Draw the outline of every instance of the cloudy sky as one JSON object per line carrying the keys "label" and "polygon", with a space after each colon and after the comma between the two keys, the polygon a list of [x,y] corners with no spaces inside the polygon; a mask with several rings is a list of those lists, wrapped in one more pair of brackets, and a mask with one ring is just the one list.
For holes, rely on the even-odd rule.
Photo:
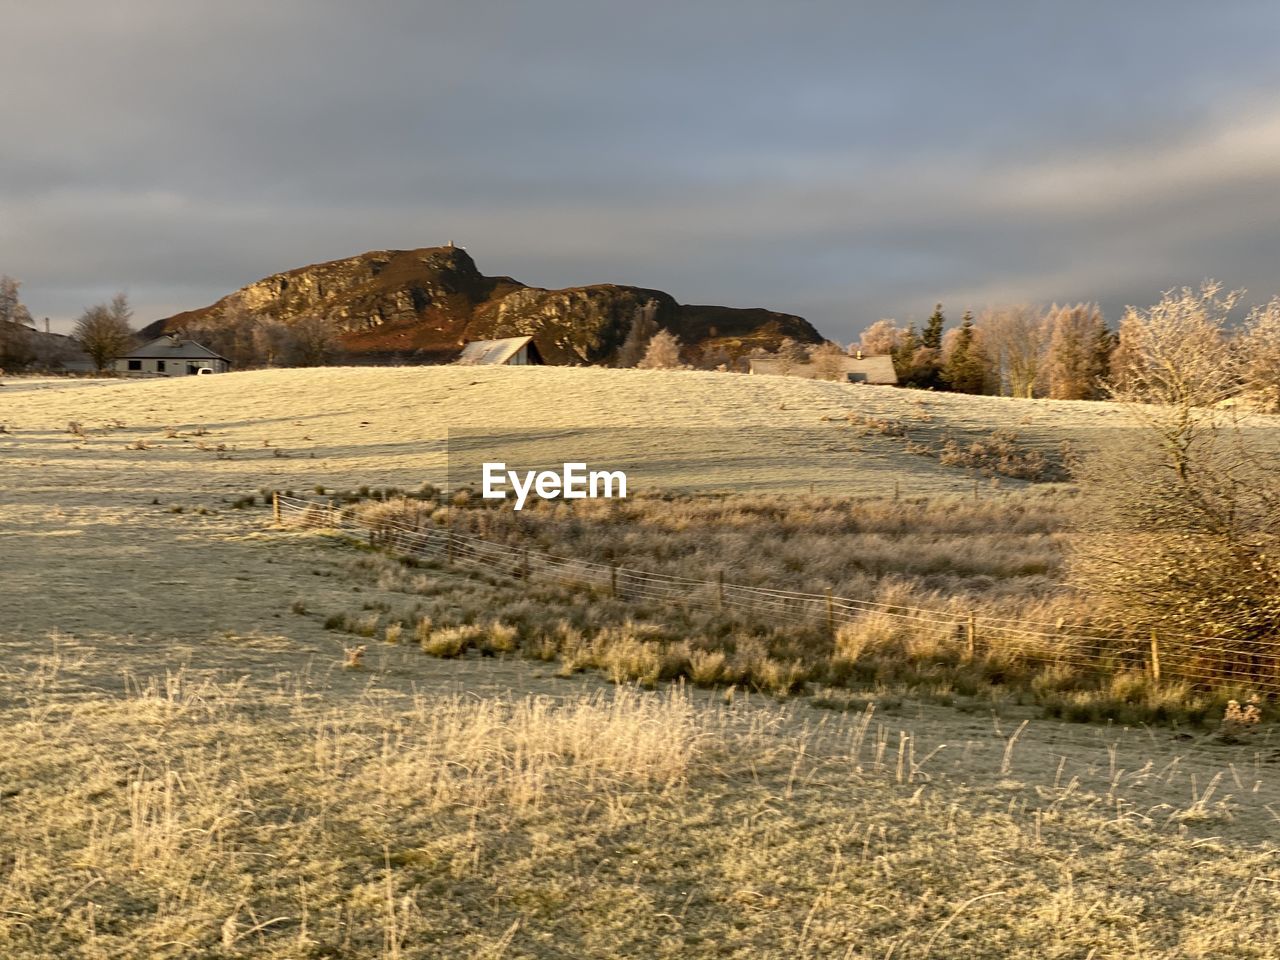
{"label": "cloudy sky", "polygon": [[372,249],[464,244],[484,271],[547,287],[609,281],[658,287],[687,302],[769,307],[805,315],[830,336],[846,340],[875,318],[922,319],[940,298],[952,314],[1004,301],[1098,300],[1113,321],[1125,303],[1150,303],[1161,289],[1214,276],[1260,300],[1280,291],[1280,8],[1265,2],[858,3],[847,0],[620,2],[613,0],[364,0],[0,1],[6,42],[0,70],[0,272],[19,277],[31,312],[64,327],[86,305],[126,289],[142,322],[206,303],[250,281],[283,269]]}

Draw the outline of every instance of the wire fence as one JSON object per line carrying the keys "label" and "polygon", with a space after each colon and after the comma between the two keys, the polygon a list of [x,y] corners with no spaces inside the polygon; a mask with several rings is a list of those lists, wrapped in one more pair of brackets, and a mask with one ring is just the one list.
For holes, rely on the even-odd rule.
{"label": "wire fence", "polygon": [[1280,697],[1280,639],[1237,639],[1170,633],[1138,637],[1092,632],[1064,624],[990,616],[976,610],[917,607],[835,595],[829,590],[818,593],[737,584],[723,578],[697,579],[536,551],[456,532],[448,527],[420,525],[384,517],[366,518],[353,509],[332,503],[279,494],[274,498],[276,521],[289,525],[337,530],[401,557],[440,562],[460,568],[603,594],[616,599],[736,617],[775,625],[827,630],[834,635],[845,625],[866,624],[875,617],[885,624],[899,624],[953,647],[958,657],[1004,657],[1012,668],[1021,663],[1108,676],[1141,671],[1157,682],[1182,683],[1201,689],[1233,689]]}

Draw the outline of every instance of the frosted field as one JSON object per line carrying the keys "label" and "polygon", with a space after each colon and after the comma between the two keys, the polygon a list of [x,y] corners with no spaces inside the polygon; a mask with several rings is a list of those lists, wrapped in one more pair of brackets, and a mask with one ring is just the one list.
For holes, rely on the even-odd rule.
{"label": "frosted field", "polygon": [[[549,665],[500,658],[445,661],[370,639],[363,671],[342,669],[346,636],[324,629],[316,612],[393,599],[356,568],[356,551],[321,534],[272,531],[264,510],[231,510],[227,501],[266,487],[412,486],[440,479],[448,428],[548,434],[583,426],[637,427],[599,457],[658,458],[671,486],[885,492],[971,491],[972,475],[905,452],[902,439],[850,429],[846,413],[912,423],[915,431],[980,435],[1005,426],[1047,450],[1124,420],[1110,405],[972,398],[721,374],[555,369],[406,368],[267,371],[159,382],[5,380],[0,388],[0,733],[9,745],[0,761],[0,957],[916,957],[1269,958],[1280,955],[1280,746],[1269,733],[1240,746],[1171,731],[1057,724],[1013,705],[988,715],[878,697],[870,713],[699,690],[621,695],[593,674],[561,679]],[[655,440],[705,435],[700,450]],[[532,693],[564,708],[528,705]]]}

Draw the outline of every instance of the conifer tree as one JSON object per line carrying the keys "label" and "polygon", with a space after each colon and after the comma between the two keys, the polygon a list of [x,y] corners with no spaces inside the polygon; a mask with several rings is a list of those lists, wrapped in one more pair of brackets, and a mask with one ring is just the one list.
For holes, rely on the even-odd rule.
{"label": "conifer tree", "polygon": [[938,303],[928,321],[921,337],[921,345],[934,350],[940,350],[942,346],[943,329],[945,321],[941,303]]}
{"label": "conifer tree", "polygon": [[942,370],[941,378],[953,391],[971,394],[983,393],[987,362],[980,345],[975,339],[972,313],[966,310],[949,356]]}

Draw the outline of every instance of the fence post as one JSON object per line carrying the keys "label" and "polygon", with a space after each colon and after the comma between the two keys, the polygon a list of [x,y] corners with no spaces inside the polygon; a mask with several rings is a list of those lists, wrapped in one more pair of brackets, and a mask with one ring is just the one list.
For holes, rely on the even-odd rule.
{"label": "fence post", "polygon": [[279,491],[273,490],[272,495],[273,517],[275,525],[279,526],[281,523],[281,511],[279,499]]}
{"label": "fence post", "polygon": [[528,581],[530,576],[529,553],[528,549],[524,548],[522,555],[522,578],[524,581]]}
{"label": "fence post", "polygon": [[832,591],[830,587],[825,589],[826,610],[828,630],[830,635],[834,637],[836,632]]}
{"label": "fence post", "polygon": [[1159,655],[1158,637],[1156,629],[1152,628],[1150,638],[1150,671],[1152,682],[1159,685],[1161,676],[1161,669]]}
{"label": "fence post", "polygon": [[616,564],[612,563],[610,565],[610,583],[611,597],[616,599],[617,595],[617,568]]}
{"label": "fence post", "polygon": [[966,632],[966,638],[967,654],[970,660],[976,656],[976,616],[972,611],[967,615]]}
{"label": "fence post", "polygon": [[717,575],[717,586],[718,590],[717,599],[717,611],[722,613],[724,604],[724,576],[723,569],[719,569]]}
{"label": "fence post", "polygon": [[893,498],[895,501],[899,500],[900,494],[900,482],[897,478],[894,481],[894,491]]}

